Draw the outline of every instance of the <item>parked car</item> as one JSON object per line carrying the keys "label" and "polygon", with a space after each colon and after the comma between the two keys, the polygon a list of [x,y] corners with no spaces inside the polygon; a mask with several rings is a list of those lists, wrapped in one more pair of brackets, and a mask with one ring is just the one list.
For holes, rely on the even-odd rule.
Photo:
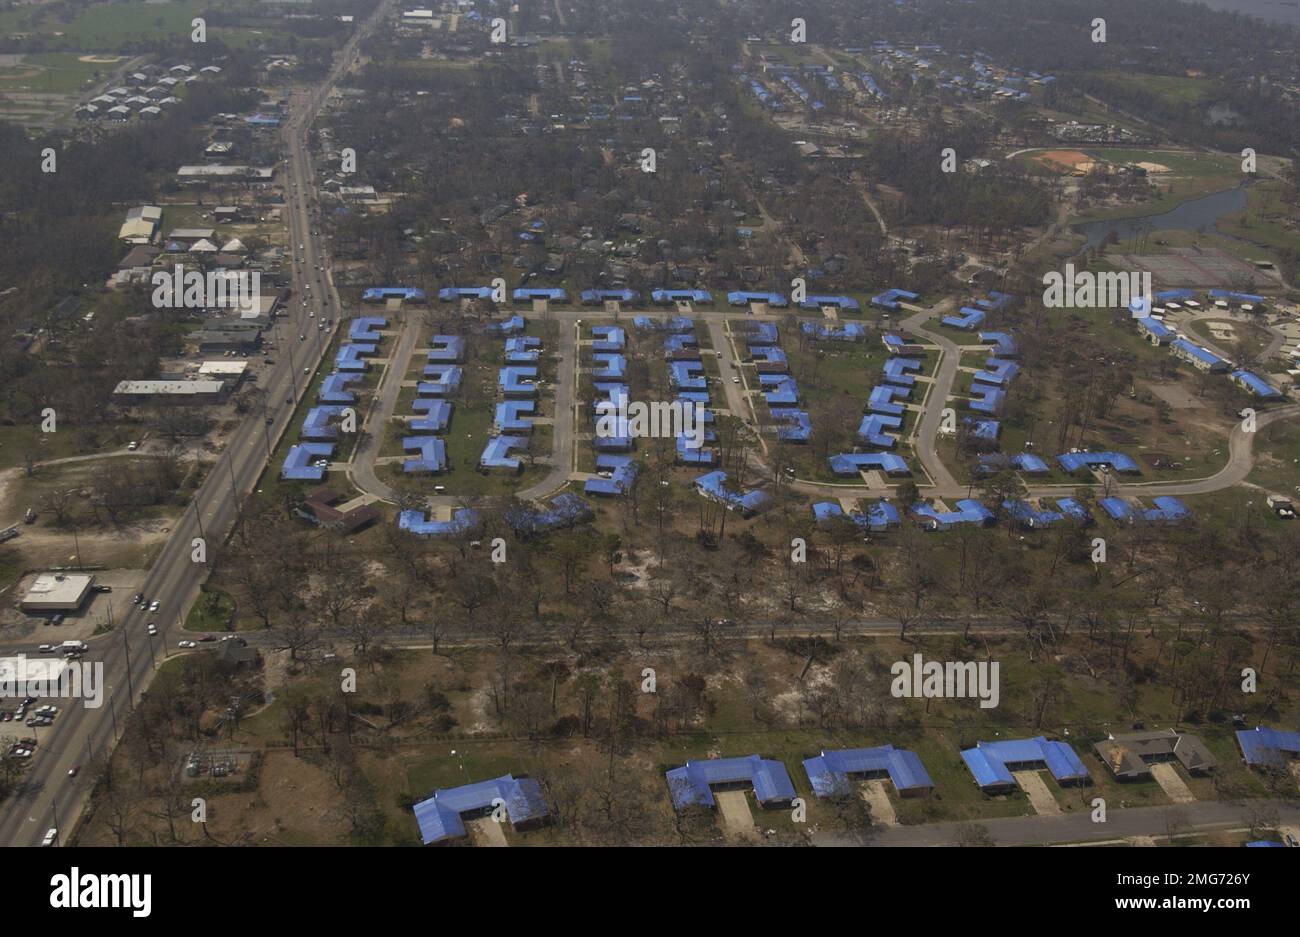
{"label": "parked car", "polygon": [[128,451],[136,451],[139,445],[137,441],[130,441],[127,446]]}
{"label": "parked car", "polygon": [[197,643],[192,640],[180,640],[178,643],[178,647],[187,649],[197,648]]}

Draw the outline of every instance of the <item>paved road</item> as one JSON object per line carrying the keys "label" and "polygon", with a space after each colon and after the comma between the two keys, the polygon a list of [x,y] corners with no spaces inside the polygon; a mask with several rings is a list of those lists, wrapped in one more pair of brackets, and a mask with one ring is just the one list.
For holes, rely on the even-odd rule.
{"label": "paved road", "polygon": [[552,428],[552,469],[543,479],[517,493],[518,497],[525,500],[539,499],[561,488],[567,483],[575,465],[574,449],[577,429],[576,409],[577,405],[578,335],[580,326],[576,321],[571,323],[561,320],[559,324],[559,339],[557,379],[554,391],[554,414]]}
{"label": "paved road", "polygon": [[[111,748],[130,706],[152,679],[155,660],[167,657],[207,570],[191,560],[192,539],[201,536],[217,544],[236,519],[240,497],[252,490],[260,476],[274,437],[286,429],[295,406],[276,407],[269,427],[258,413],[240,423],[147,575],[141,591],[162,606],[155,615],[134,607],[118,611],[121,620],[113,634],[91,639],[87,659],[103,664],[106,701],[99,709],[64,703],[54,726],[33,731],[40,743],[17,791],[4,803],[0,817],[0,844],[37,845],[52,826],[66,832],[84,807],[92,780],[87,772],[69,779],[68,770]],[[332,84],[355,59],[358,40],[383,15],[391,0],[380,5],[367,23],[340,52],[335,69],[315,90],[294,96],[284,134],[289,153],[284,169],[289,185],[286,195],[291,242],[301,259],[294,267],[293,287],[310,302],[289,307],[284,324],[288,333],[262,383],[273,406],[283,399],[295,404],[307,386],[306,375],[295,371],[313,371],[328,345],[328,332],[317,329],[309,311],[338,319],[339,302],[325,271],[316,271],[316,265],[329,266],[312,230],[307,202],[313,181],[304,136]],[[144,625],[156,621],[160,635],[150,638]]]}
{"label": "paved road", "polygon": [[[1105,842],[1136,836],[1164,837],[1169,835],[1171,810],[1178,817],[1175,833],[1202,832],[1250,827],[1248,813],[1254,808],[1270,807],[1276,810],[1283,823],[1300,823],[1300,805],[1293,801],[1270,800],[1245,802],[1207,801],[1171,806],[1109,809],[1106,823],[1093,823],[1090,811],[1046,817],[1034,816],[981,820],[979,825],[987,829],[995,844],[1002,846],[1023,846],[1062,843]],[[946,822],[883,829],[871,836],[869,846],[951,846],[956,844],[963,823]],[[850,846],[858,843],[848,834],[823,833],[812,836],[812,843],[821,846]]]}
{"label": "paved road", "polygon": [[400,496],[393,488],[379,478],[375,471],[375,461],[380,452],[384,434],[395,411],[396,402],[416,344],[420,329],[419,321],[409,317],[402,320],[400,333],[388,356],[388,362],[383,379],[363,423],[355,457],[347,473],[357,488],[382,500],[396,504]]}
{"label": "paved road", "polygon": [[904,328],[940,347],[942,357],[927,399],[927,406],[914,434],[914,449],[932,484],[946,496],[951,492],[965,491],[966,487],[959,484],[937,452],[936,445],[943,411],[957,374],[960,361],[960,352],[957,344],[943,334],[926,329],[924,325],[932,317],[946,313],[955,304],[951,299],[929,309],[917,309],[914,315],[903,321]]}

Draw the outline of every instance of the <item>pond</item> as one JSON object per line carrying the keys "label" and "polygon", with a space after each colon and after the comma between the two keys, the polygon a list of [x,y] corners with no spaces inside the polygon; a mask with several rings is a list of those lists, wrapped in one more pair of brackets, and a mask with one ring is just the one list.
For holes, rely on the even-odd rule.
{"label": "pond", "polygon": [[1170,230],[1188,230],[1213,229],[1217,220],[1225,215],[1244,210],[1247,202],[1247,185],[1241,185],[1185,202],[1173,209],[1162,213],[1119,219],[1090,222],[1074,226],[1075,230],[1086,237],[1086,248],[1095,248],[1103,242],[1111,231],[1117,233],[1120,245],[1136,233]]}

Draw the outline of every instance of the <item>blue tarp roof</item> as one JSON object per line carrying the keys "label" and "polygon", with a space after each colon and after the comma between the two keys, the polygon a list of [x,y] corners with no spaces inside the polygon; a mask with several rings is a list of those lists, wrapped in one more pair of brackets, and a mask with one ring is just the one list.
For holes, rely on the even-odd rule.
{"label": "blue tarp roof", "polygon": [[865,327],[859,323],[853,322],[848,322],[837,328],[829,327],[821,323],[803,322],[801,326],[802,331],[806,334],[820,340],[833,341],[857,341],[862,339],[866,333]]}
{"label": "blue tarp roof", "polygon": [[1132,520],[1136,515],[1134,508],[1127,502],[1117,497],[1106,497],[1098,500],[1098,504],[1113,520],[1122,521]]}
{"label": "blue tarp roof", "polygon": [[671,361],[669,365],[670,380],[675,388],[697,390],[707,389],[707,381],[703,373],[703,364],[698,361]]}
{"label": "blue tarp roof", "polygon": [[778,430],[778,439],[782,441],[802,443],[807,442],[811,435],[812,426],[810,415],[803,409],[778,407],[770,410],[772,417],[780,426]]}
{"label": "blue tarp roof", "polygon": [[828,461],[832,472],[838,475],[856,475],[865,470],[880,470],[891,476],[910,476],[911,472],[905,460],[894,453],[882,452],[872,453],[847,453],[830,456]]}
{"label": "blue tarp roof", "polygon": [[531,301],[537,299],[560,302],[567,302],[567,292],[561,288],[521,288],[514,289],[512,296],[513,300],[517,302]]}
{"label": "blue tarp roof", "polygon": [[1253,766],[1264,765],[1284,768],[1288,761],[1300,756],[1300,732],[1288,731],[1260,726],[1253,729],[1236,731],[1236,736],[1246,764]]}
{"label": "blue tarp roof", "polygon": [[1012,457],[1010,461],[1017,469],[1027,474],[1034,475],[1048,474],[1050,470],[1046,462],[1036,455],[1029,453],[1022,453]]}
{"label": "blue tarp roof", "polygon": [[1003,507],[1017,523],[1028,528],[1038,529],[1048,527],[1065,519],[1065,515],[1059,512],[1038,510],[1027,502],[1022,500],[1004,500]]}
{"label": "blue tarp roof", "polygon": [[1092,522],[1092,515],[1085,505],[1073,498],[1057,498],[1055,502],[1058,510],[1075,521],[1087,524]]}
{"label": "blue tarp roof", "polygon": [[874,386],[871,391],[868,400],[867,408],[872,412],[895,416],[901,416],[905,411],[905,407],[899,403],[893,402],[897,399],[905,400],[910,397],[910,389],[893,385],[882,384]]}
{"label": "blue tarp roof", "polygon": [[423,369],[424,380],[417,384],[417,395],[422,396],[447,396],[455,393],[459,388],[462,376],[462,367],[451,365],[430,365]]}
{"label": "blue tarp roof", "polygon": [[446,401],[435,399],[417,399],[412,402],[412,410],[424,415],[409,422],[409,428],[414,431],[428,433],[440,433],[446,430],[449,423],[452,411],[452,404]]}
{"label": "blue tarp roof", "polygon": [[919,298],[917,293],[901,289],[894,288],[873,296],[871,302],[875,305],[892,310],[898,309],[900,301],[913,301]]}
{"label": "blue tarp roof", "polygon": [[975,748],[962,751],[962,757],[981,788],[1011,786],[1017,783],[1008,768],[1044,764],[1059,783],[1090,780],[1089,772],[1072,748],[1066,743],[1048,740],[1041,736],[1031,739],[979,742]]}
{"label": "blue tarp roof", "polygon": [[723,503],[732,509],[748,514],[756,513],[771,507],[771,497],[764,491],[757,489],[740,492],[733,492],[726,487],[727,473],[722,471],[715,471],[696,478],[695,484],[697,491],[701,494]]}
{"label": "blue tarp roof", "polygon": [[1153,499],[1155,507],[1144,511],[1143,516],[1148,522],[1165,523],[1178,523],[1191,518],[1191,512],[1180,499],[1170,496],[1160,496]]}
{"label": "blue tarp roof", "polygon": [[783,365],[788,367],[788,359],[786,354],[780,347],[774,346],[751,346],[748,350],[750,357],[757,362],[761,362],[767,365]]}
{"label": "blue tarp roof", "polygon": [[611,472],[611,478],[588,478],[584,484],[584,491],[588,494],[615,496],[623,494],[638,473],[637,465],[631,456],[611,454],[598,454],[595,462],[598,470]]}
{"label": "blue tarp roof", "polygon": [[862,444],[885,449],[892,449],[897,442],[897,437],[885,434],[885,429],[891,429],[896,430],[901,429],[902,421],[901,417],[876,413],[872,413],[863,417],[857,432],[858,439]]}
{"label": "blue tarp roof", "polygon": [[371,316],[373,317],[360,317],[352,320],[348,334],[351,341],[377,343],[383,338],[378,331],[388,325],[385,317]]}
{"label": "blue tarp roof", "polygon": [[982,323],[986,317],[986,311],[970,307],[961,307],[959,316],[947,315],[942,318],[942,324],[964,330],[972,330]]}
{"label": "blue tarp roof", "polygon": [[301,439],[309,441],[322,441],[337,440],[339,436],[339,428],[331,423],[334,419],[341,418],[347,408],[339,405],[323,405],[310,408],[301,429]]}
{"label": "blue tarp roof", "polygon": [[534,425],[532,419],[528,419],[526,415],[534,413],[535,407],[535,400],[509,400],[498,404],[495,409],[494,426],[498,432],[510,434],[524,434],[531,433]]}
{"label": "blue tarp roof", "polygon": [[1000,386],[1010,382],[1019,372],[1020,366],[1014,361],[991,357],[985,361],[984,368],[973,375],[973,381]]}
{"label": "blue tarp roof", "polygon": [[776,324],[771,322],[749,322],[744,333],[746,343],[751,347],[749,352],[753,353],[753,346],[766,345],[776,345],[779,341],[779,334]]}
{"label": "blue tarp roof", "polygon": [[1181,351],[1186,355],[1199,361],[1212,368],[1225,368],[1229,366],[1227,362],[1207,349],[1182,338],[1171,341],[1171,347]]}
{"label": "blue tarp roof", "polygon": [[1124,454],[1112,451],[1098,452],[1083,451],[1058,455],[1057,460],[1063,470],[1071,474],[1083,469],[1108,464],[1113,471],[1124,473],[1139,473],[1139,468],[1135,460]]}
{"label": "blue tarp roof", "polygon": [[779,383],[763,393],[769,407],[778,406],[796,406],[799,402],[800,396],[797,383],[792,379],[784,377]]}
{"label": "blue tarp roof", "polygon": [[530,366],[507,366],[499,370],[498,384],[502,392],[507,395],[522,396],[535,396],[537,392],[536,380],[538,373],[538,368]]}
{"label": "blue tarp roof", "polygon": [[624,350],[626,342],[625,332],[621,327],[602,325],[597,325],[592,328],[593,337],[592,350],[596,352],[615,352]]}
{"label": "blue tarp roof", "polygon": [[450,301],[460,298],[471,298],[485,300],[492,299],[493,291],[489,285],[481,287],[447,287],[439,290],[439,300],[444,301]]}
{"label": "blue tarp roof", "polygon": [[983,343],[996,345],[992,352],[1000,357],[1015,357],[1018,353],[1018,345],[1011,335],[1004,332],[986,332],[979,332],[979,340]]}
{"label": "blue tarp roof", "polygon": [[674,808],[680,810],[693,805],[713,807],[715,803],[711,787],[716,784],[730,785],[742,782],[752,783],[757,802],[763,806],[788,804],[795,796],[794,788],[784,765],[780,762],[762,759],[756,754],[745,757],[691,761],[681,767],[665,772]]}
{"label": "blue tarp roof", "polygon": [[312,464],[315,460],[331,458],[335,446],[331,443],[300,443],[291,447],[287,455],[281,471],[281,478],[288,480],[300,480],[319,481],[324,477],[326,469]]}
{"label": "blue tarp roof", "polygon": [[823,750],[819,756],[807,759],[803,763],[815,794],[819,797],[842,795],[856,795],[853,785],[854,776],[877,777],[887,775],[900,793],[904,792],[933,789],[933,783],[918,756],[910,750],[895,749],[891,744],[873,748],[834,750]]}
{"label": "blue tarp roof", "polygon": [[772,292],[740,291],[732,291],[728,294],[728,303],[733,306],[744,306],[754,302],[766,303],[772,307],[783,308],[789,304],[786,297],[778,293]]}
{"label": "blue tarp roof", "polygon": [[1264,302],[1264,297],[1260,295],[1219,289],[1213,289],[1209,291],[1209,296],[1213,299],[1229,299],[1240,302],[1246,303],[1259,304]]}
{"label": "blue tarp roof", "polygon": [[361,379],[362,375],[355,373],[334,373],[325,377],[320,386],[318,398],[322,403],[333,404],[346,404],[355,403],[357,399],[356,394],[346,389],[347,385]]}
{"label": "blue tarp roof", "polygon": [[558,529],[571,527],[589,520],[594,513],[590,505],[575,494],[567,491],[554,498],[550,505],[541,510],[528,505],[519,505],[505,510],[505,519],[512,529],[522,535],[534,535]]}
{"label": "blue tarp roof", "polygon": [[841,295],[819,295],[809,295],[799,304],[801,308],[808,310],[816,310],[823,306],[836,306],[842,311],[860,311],[860,304],[852,297]]}
{"label": "blue tarp roof", "polygon": [[993,513],[979,501],[972,499],[958,499],[956,503],[956,510],[941,512],[931,505],[921,501],[911,507],[911,512],[915,515],[927,518],[935,522],[939,528],[944,529],[959,524],[975,524],[983,526],[993,522],[995,518]]}
{"label": "blue tarp roof", "polygon": [[336,356],[336,371],[345,372],[363,372],[367,370],[369,365],[363,358],[367,355],[372,355],[377,351],[377,346],[373,344],[359,344],[355,343],[341,346]]}
{"label": "blue tarp roof", "polygon": [[920,371],[923,367],[923,362],[919,359],[904,357],[891,357],[885,362],[882,370],[887,383],[910,387],[915,384],[915,377],[906,372],[913,371]]}
{"label": "blue tarp roof", "polygon": [[1138,327],[1156,339],[1159,344],[1165,344],[1174,338],[1175,333],[1167,327],[1159,320],[1149,315],[1137,319]]}
{"label": "blue tarp roof", "polygon": [[426,294],[422,289],[401,287],[374,287],[363,290],[362,301],[373,302],[379,302],[392,298],[396,298],[419,302],[426,300]]}
{"label": "blue tarp roof", "polygon": [[498,322],[489,324],[488,331],[491,332],[507,334],[524,331],[526,327],[526,323],[522,316],[518,315],[514,315],[509,318]]}
{"label": "blue tarp roof", "polygon": [[1277,399],[1282,397],[1282,393],[1261,377],[1253,372],[1245,370],[1232,371],[1231,377],[1255,395],[1264,399]]}
{"label": "blue tarp roof", "polygon": [[516,826],[545,818],[549,812],[537,781],[527,778],[515,779],[509,773],[498,778],[450,789],[438,790],[429,798],[414,805],[413,810],[425,845],[465,836],[466,832],[461,816],[467,813],[477,813],[491,810],[498,802],[504,805],[511,823]]}
{"label": "blue tarp roof", "polygon": [[706,290],[684,289],[657,289],[652,292],[651,297],[654,302],[660,304],[667,304],[679,301],[685,301],[695,303],[710,304],[714,301],[712,294]]}
{"label": "blue tarp roof", "polygon": [[509,435],[501,435],[490,438],[480,458],[479,465],[484,468],[500,468],[519,469],[521,464],[519,458],[510,456],[510,452],[516,449],[526,449],[528,445],[528,438]]}
{"label": "blue tarp roof", "polygon": [[1005,392],[998,388],[987,384],[973,383],[970,392],[973,398],[969,404],[971,410],[990,415],[995,415],[999,413],[1005,398]]}
{"label": "blue tarp roof", "polygon": [[638,301],[640,295],[637,291],[629,289],[593,289],[583,291],[580,295],[581,303],[589,305],[597,305],[607,301],[617,301],[627,303],[634,303]]}
{"label": "blue tarp roof", "polygon": [[427,354],[427,360],[431,363],[456,363],[462,359],[465,349],[465,342],[463,337],[456,335],[434,335],[430,341],[430,348]]}
{"label": "blue tarp roof", "polygon": [[440,437],[430,436],[413,436],[402,439],[403,451],[417,453],[416,458],[406,459],[403,463],[404,473],[441,473],[447,469],[447,461],[444,441]]}

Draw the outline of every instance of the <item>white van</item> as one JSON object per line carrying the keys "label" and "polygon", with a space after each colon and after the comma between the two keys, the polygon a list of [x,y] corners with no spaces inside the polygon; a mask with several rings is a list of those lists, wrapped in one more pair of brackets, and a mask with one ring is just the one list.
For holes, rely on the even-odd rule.
{"label": "white van", "polygon": [[58,832],[57,828],[50,828],[45,834],[41,845],[45,847],[55,846],[58,836]]}

